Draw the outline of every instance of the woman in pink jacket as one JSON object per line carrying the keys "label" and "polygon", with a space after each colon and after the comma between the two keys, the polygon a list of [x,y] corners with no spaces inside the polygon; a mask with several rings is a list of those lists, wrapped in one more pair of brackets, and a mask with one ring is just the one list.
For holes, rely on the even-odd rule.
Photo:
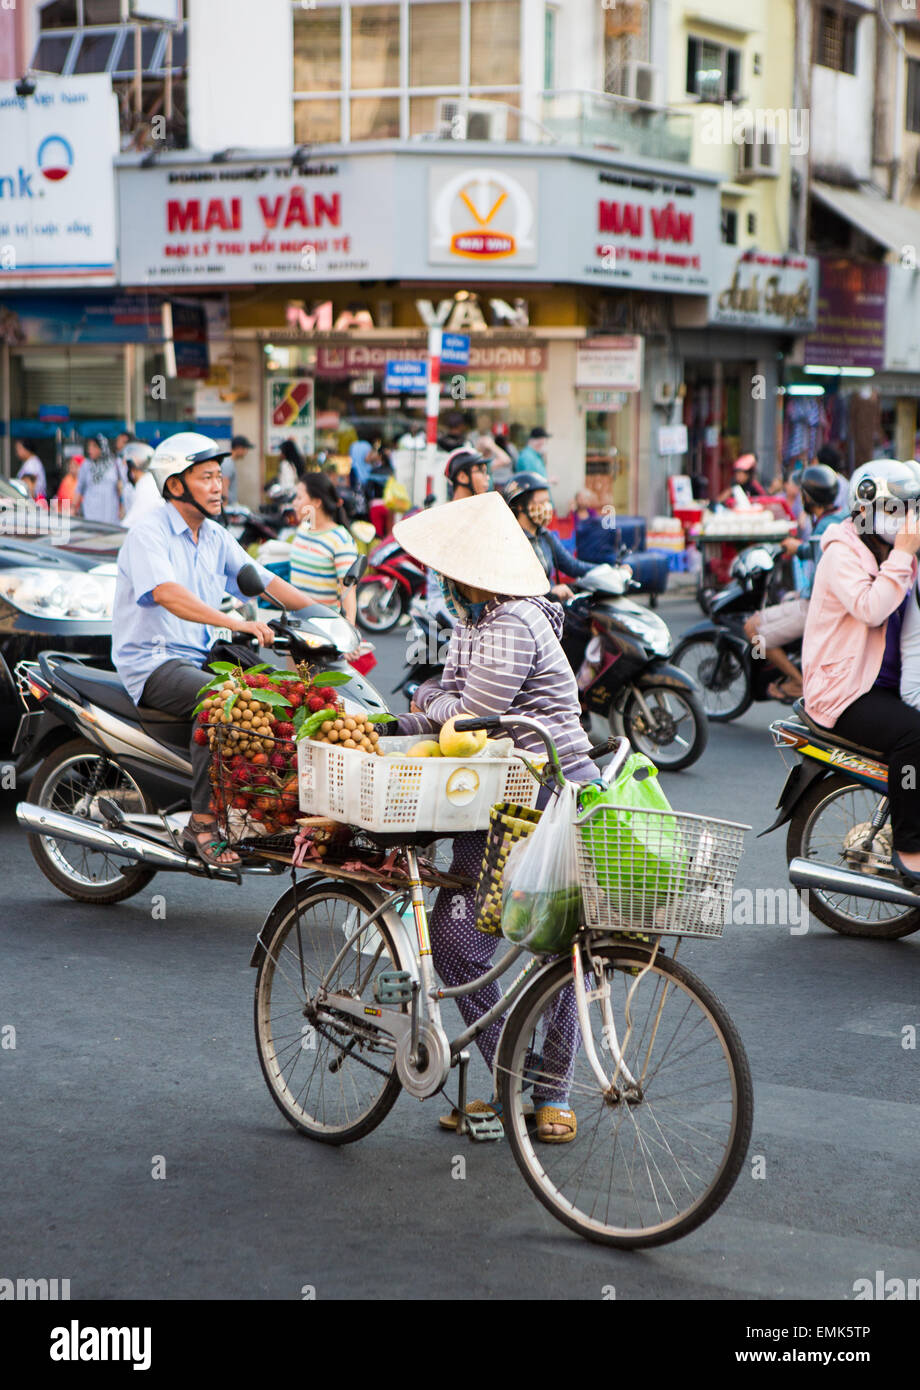
{"label": "woman in pink jacket", "polygon": [[888,762],[894,864],[906,877],[920,881],[920,712],[900,699],[900,635],[902,614],[916,577],[920,535],[917,504],[920,499],[920,474],[914,464],[882,459],[868,463],[854,472],[849,489],[850,519],[829,527],[822,537],[822,556],[816,571],[803,642],[804,705],[811,719],[845,738],[883,753]]}

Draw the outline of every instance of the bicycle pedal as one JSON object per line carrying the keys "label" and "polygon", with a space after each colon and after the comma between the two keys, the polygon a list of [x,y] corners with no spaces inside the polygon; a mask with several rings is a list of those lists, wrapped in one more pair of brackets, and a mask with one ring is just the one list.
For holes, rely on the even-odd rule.
{"label": "bicycle pedal", "polygon": [[504,1136],[504,1129],[500,1118],[494,1115],[476,1114],[467,1114],[466,1118],[470,1140],[474,1142],[489,1142],[501,1140]]}
{"label": "bicycle pedal", "polygon": [[374,996],[377,1002],[383,1004],[398,1004],[411,1003],[413,996],[413,980],[411,975],[404,971],[383,971],[376,977],[374,984]]}

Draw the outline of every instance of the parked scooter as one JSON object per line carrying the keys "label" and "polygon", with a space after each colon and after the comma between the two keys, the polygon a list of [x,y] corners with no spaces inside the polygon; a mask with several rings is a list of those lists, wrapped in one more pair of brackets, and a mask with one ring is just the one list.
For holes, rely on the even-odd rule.
{"label": "parked scooter", "polygon": [[[745,549],[731,564],[731,582],[706,599],[709,617],[686,632],[675,649],[672,658],[673,664],[693,677],[702,689],[703,709],[713,722],[728,722],[741,716],[753,702],[772,700],[767,688],[774,681],[785,677],[770,662],[756,657],[744,630],[745,622],[763,607],[777,601],[782,550],[779,545],[759,544]],[[796,665],[801,657],[801,638],[783,648]]]}
{"label": "parked scooter", "polygon": [[381,543],[369,556],[371,569],[357,587],[357,623],[365,631],[371,633],[385,632],[394,628],[408,611],[410,603],[414,596],[425,593],[427,578],[425,567],[406,552],[397,540],[391,539]]}
{"label": "parked scooter", "polygon": [[[13,749],[21,771],[39,762],[25,801],[17,805],[17,819],[30,833],[30,847],[40,869],[53,885],[77,901],[112,904],[140,892],[159,868],[237,881],[240,873],[273,873],[272,865],[245,858],[239,867],[208,866],[180,846],[179,836],[188,818],[191,775],[189,752],[192,722],[151,709],[135,706],[116,673],[86,665],[69,653],[43,652],[36,661],[21,661],[15,671],[25,710]],[[347,712],[386,710],[382,697],[348,662],[361,640],[353,627],[321,604],[269,622],[279,639],[266,655],[270,661],[287,651],[295,662],[305,661],[348,673],[350,680],[340,688]],[[236,580],[241,592],[253,598],[263,591],[256,567],[243,566]],[[366,561],[360,557],[345,580],[356,583]]]}
{"label": "parked scooter", "polygon": [[[634,749],[645,754],[664,770],[677,771],[693,764],[702,754],[708,741],[708,725],[700,699],[700,690],[693,678],[667,662],[672,641],[666,624],[657,614],[623,596],[629,589],[637,587],[628,566],[599,565],[577,581],[579,592],[565,603],[566,621],[562,645],[580,680],[583,709],[606,718],[612,735],[627,736]],[[424,603],[416,599],[409,608],[415,632],[403,678],[396,688],[410,701],[421,683],[441,673],[451,629],[445,620],[432,620]]]}
{"label": "parked scooter", "polygon": [[775,747],[792,749],[797,760],[789,773],[777,803],[778,815],[764,835],[788,823],[786,852],[791,884],[807,893],[808,908],[820,921],[844,935],[894,940],[920,930],[920,891],[901,877],[893,864],[887,765],[882,752],[852,742],[813,722],[797,700],[791,718],[775,721],[770,727]]}

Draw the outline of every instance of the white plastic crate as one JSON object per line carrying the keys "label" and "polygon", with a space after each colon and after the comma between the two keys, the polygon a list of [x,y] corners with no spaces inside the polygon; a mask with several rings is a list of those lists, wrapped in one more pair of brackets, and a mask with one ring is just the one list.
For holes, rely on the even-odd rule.
{"label": "white plastic crate", "polygon": [[338,821],[380,833],[440,831],[446,833],[488,829],[491,807],[498,802],[507,801],[530,807],[535,805],[540,785],[517,758],[504,756],[478,756],[470,759],[408,757],[404,755],[420,740],[418,735],[380,738],[382,754],[398,753],[404,756],[379,756],[306,738],[298,743],[298,773],[300,808],[305,814],[324,815]]}

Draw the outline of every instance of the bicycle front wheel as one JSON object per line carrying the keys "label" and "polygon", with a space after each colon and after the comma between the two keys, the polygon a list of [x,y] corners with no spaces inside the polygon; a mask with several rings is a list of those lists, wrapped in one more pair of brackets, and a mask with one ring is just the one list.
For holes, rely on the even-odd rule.
{"label": "bicycle front wheel", "polygon": [[[285,895],[274,928],[263,929],[266,951],[257,973],[254,1004],[254,1022],[260,1065],[273,1098],[292,1127],[322,1142],[342,1144],[362,1138],[380,1123],[395,1103],[401,1087],[395,1068],[395,1044],[373,1021],[378,1009],[374,996],[374,982],[381,972],[401,968],[384,921],[364,925],[375,907],[359,887],[329,880]],[[368,1002],[367,1018],[359,1020],[336,1010],[336,995]]]}
{"label": "bicycle front wheel", "polygon": [[[646,971],[651,955],[640,948],[608,942],[590,950],[598,970],[586,976],[587,990],[600,993],[586,1005],[596,1052],[611,1084],[605,1090],[588,1062],[578,1026],[571,961],[562,958],[525,991],[511,1012],[503,1035],[497,1064],[508,1137],[518,1166],[538,1199],[564,1224],[590,1240],[623,1248],[651,1247],[681,1238],[711,1216],[732,1189],[747,1151],[753,1116],[752,1087],[747,1059],[737,1031],[716,997],[685,968],[660,954]],[[577,1136],[568,1144],[539,1141],[533,1120],[522,1113],[532,1085],[534,1103],[572,1108],[577,1118]],[[616,1036],[612,1047],[604,1034],[603,997],[609,999]],[[613,1047],[618,1048],[630,1076],[618,1072]]]}

